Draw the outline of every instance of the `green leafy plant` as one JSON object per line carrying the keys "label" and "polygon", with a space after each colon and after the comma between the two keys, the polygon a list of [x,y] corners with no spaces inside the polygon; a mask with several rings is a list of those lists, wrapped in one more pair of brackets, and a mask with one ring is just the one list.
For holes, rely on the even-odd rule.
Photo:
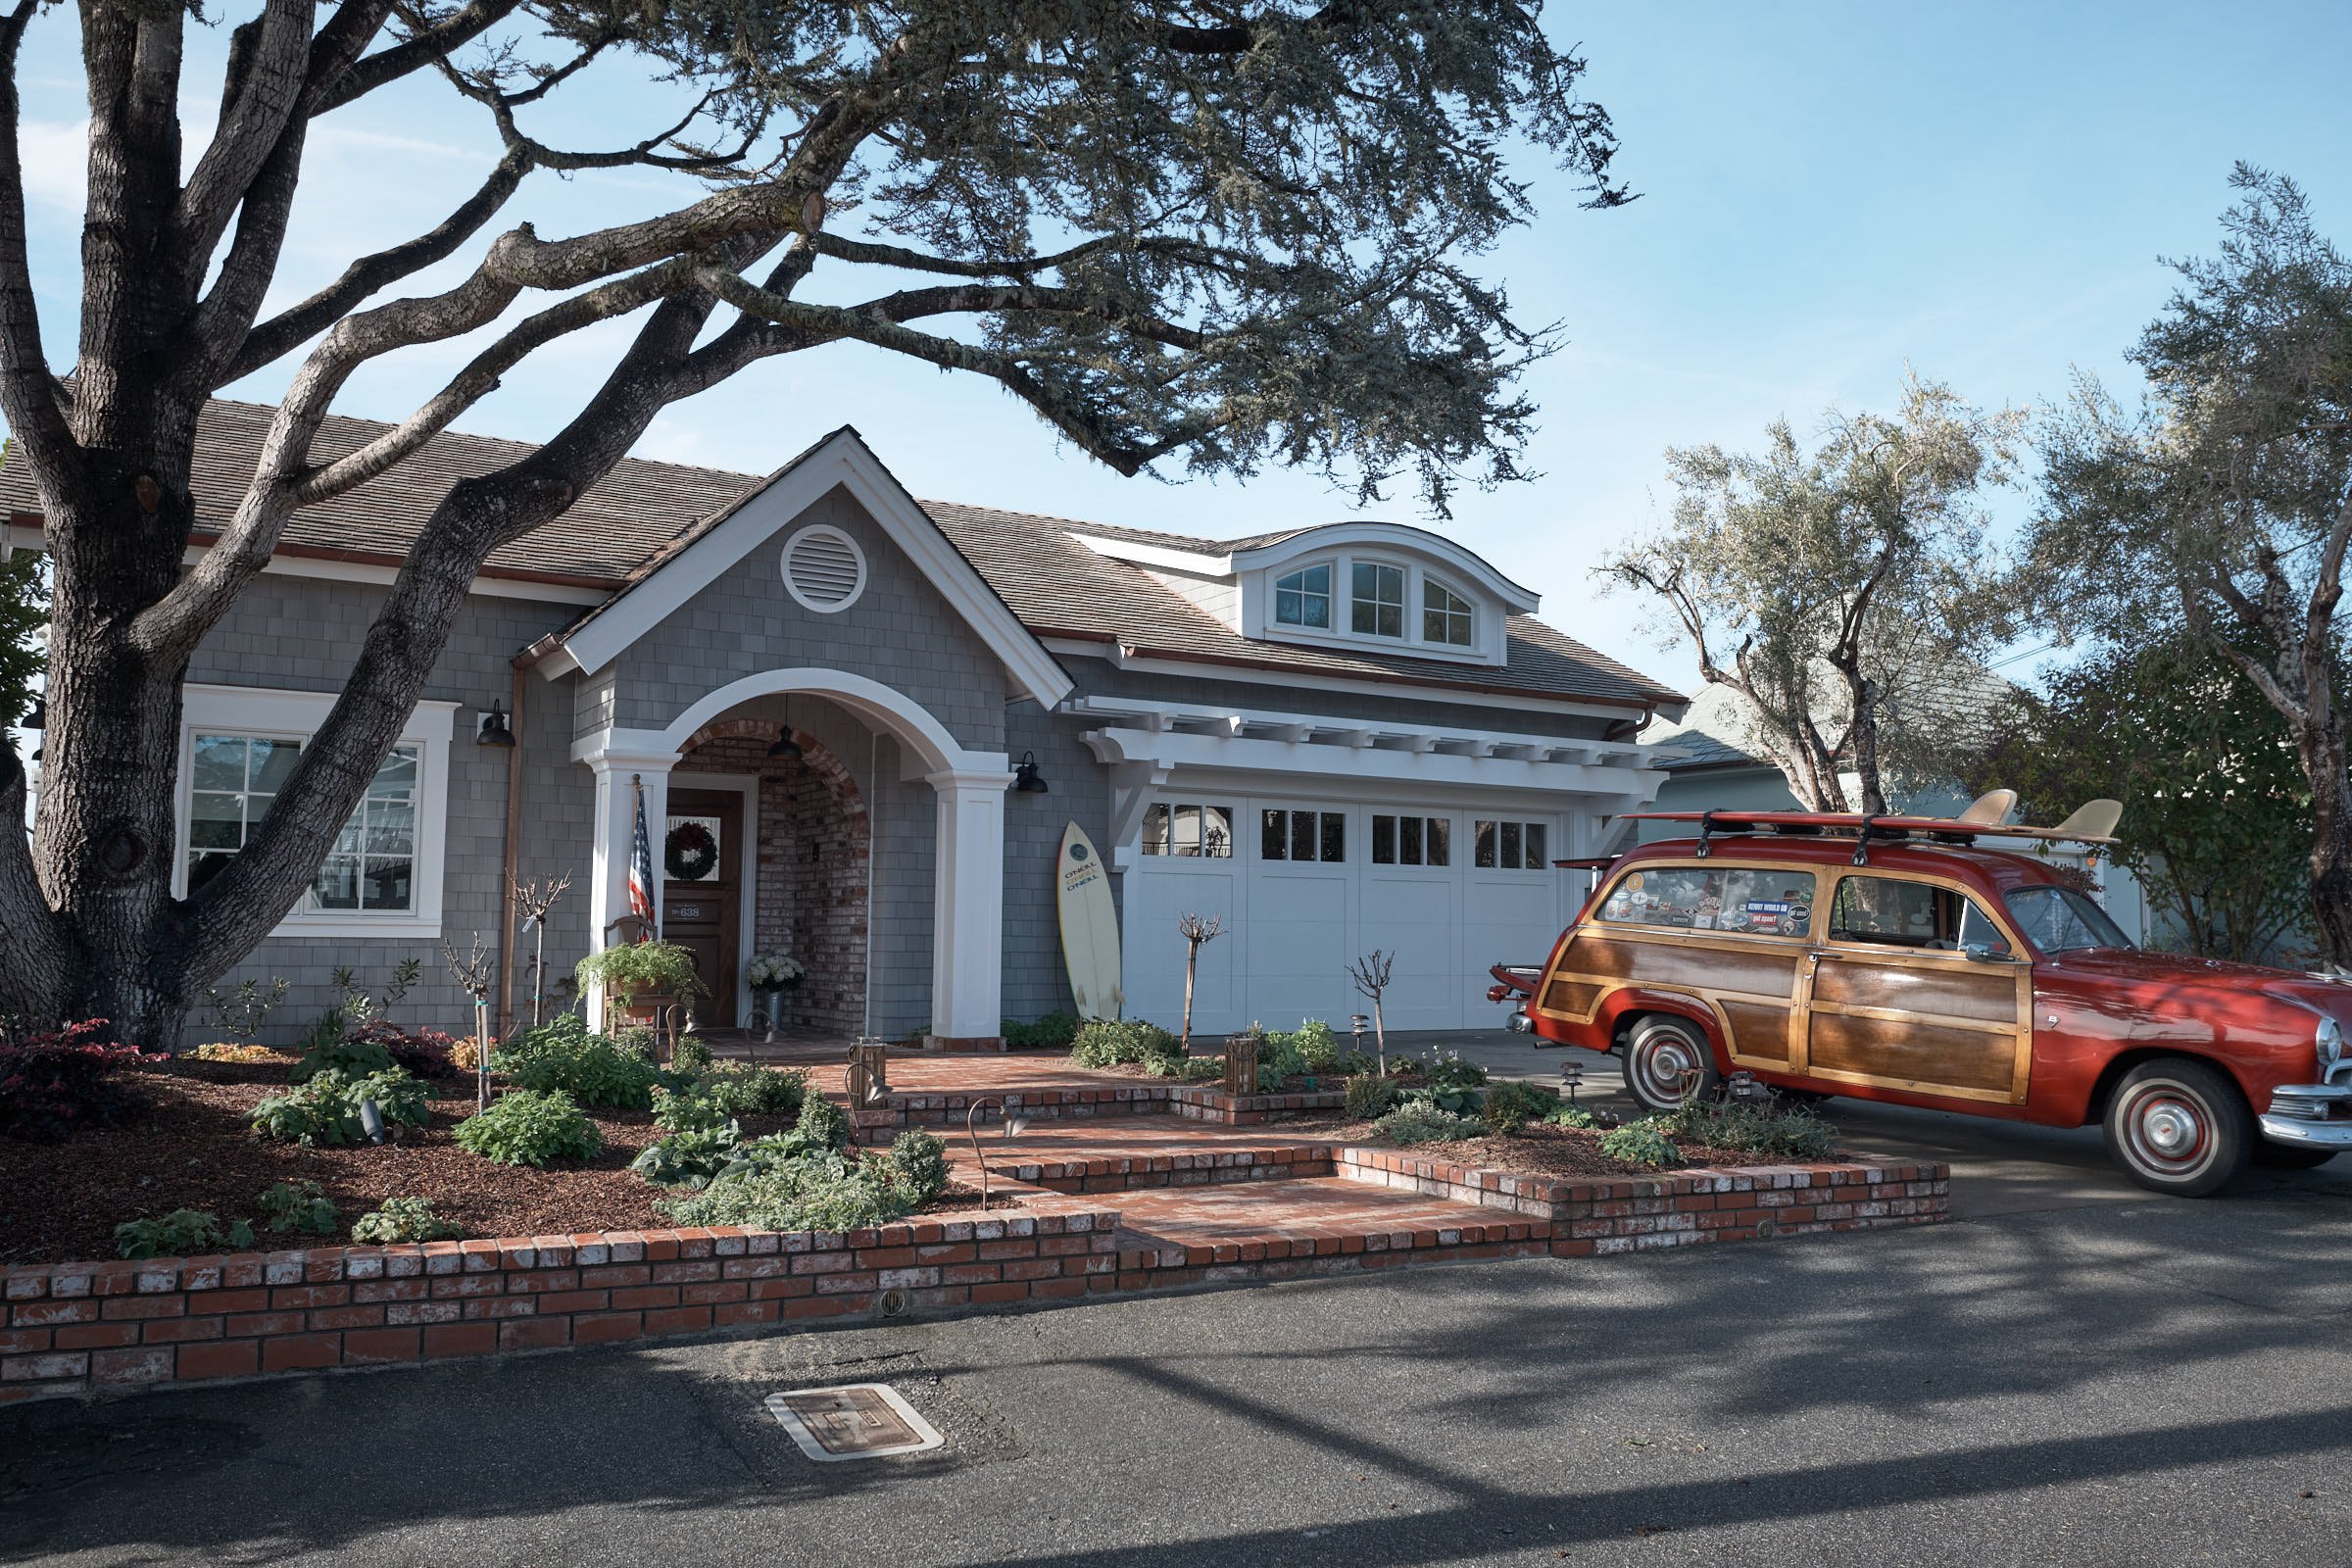
{"label": "green leafy plant", "polygon": [[1155,1056],[1145,1057],[1142,1065],[1148,1074],[1154,1077],[1174,1079],[1185,1082],[1205,1082],[1221,1078],[1224,1071],[1222,1057],[1182,1055]]}
{"label": "green leafy plant", "polygon": [[1400,1145],[1472,1139],[1485,1134],[1485,1124],[1476,1117],[1455,1115],[1442,1110],[1426,1100],[1409,1100],[1376,1120],[1372,1129],[1374,1136]]}
{"label": "green leafy plant", "polygon": [[453,1136],[461,1147],[500,1163],[543,1167],[553,1160],[592,1158],[603,1150],[602,1135],[573,1099],[563,1091],[510,1091],[487,1108],[458,1125]]}
{"label": "green leafy plant", "polygon": [[1415,1063],[1424,1082],[1431,1087],[1441,1089],[1479,1087],[1490,1081],[1487,1071],[1475,1062],[1465,1060],[1456,1053],[1448,1049],[1433,1047],[1417,1059]]}
{"label": "green leafy plant", "polygon": [[673,1071],[697,1075],[710,1070],[713,1064],[713,1055],[708,1043],[700,1034],[688,1033],[678,1038],[672,1049],[670,1066]]}
{"label": "green leafy plant", "polygon": [[430,1118],[426,1085],[401,1069],[393,1068],[358,1077],[328,1068],[283,1095],[266,1098],[248,1114],[253,1132],[258,1136],[311,1146],[342,1147],[367,1141],[361,1105],[371,1099],[386,1125],[424,1126]]}
{"label": "green leafy plant", "polygon": [[1481,1105],[1481,1116],[1490,1133],[1505,1136],[1520,1133],[1530,1121],[1541,1121],[1560,1105],[1559,1096],[1548,1088],[1513,1080],[1496,1083],[1488,1090]]}
{"label": "green leafy plant", "polygon": [[388,1197],[378,1208],[362,1216],[352,1227],[351,1240],[359,1244],[403,1245],[463,1238],[463,1228],[436,1215],[430,1200],[412,1197]]}
{"label": "green leafy plant", "polygon": [[1257,1070],[1257,1085],[1263,1091],[1279,1091],[1288,1087],[1293,1080],[1308,1076],[1308,1063],[1301,1040],[1305,1030],[1295,1032],[1258,1032]]}
{"label": "green leafy plant", "polygon": [[303,1234],[332,1234],[337,1228],[337,1215],[333,1202],[324,1197],[318,1183],[308,1179],[274,1184],[259,1195],[257,1202],[263,1216],[263,1229],[272,1232]]}
{"label": "green leafy plant", "polygon": [[1808,1109],[1765,1102],[1749,1103],[1723,1100],[1711,1100],[1688,1104],[1657,1120],[1670,1137],[1694,1145],[1782,1159],[1819,1160],[1830,1157],[1837,1151],[1836,1129]]}
{"label": "green leafy plant", "polygon": [[331,1038],[306,1039],[302,1057],[290,1076],[295,1084],[306,1083],[321,1073],[331,1071],[357,1078],[391,1069],[398,1064],[386,1045],[362,1033],[339,1031]]}
{"label": "green leafy plant", "polygon": [[181,1208],[159,1217],[141,1218],[117,1225],[114,1234],[120,1257],[130,1259],[200,1254],[229,1250],[246,1250],[254,1246],[254,1235],[249,1221],[237,1220],[223,1230],[214,1213]]}
{"label": "green leafy plant", "polygon": [[548,1024],[525,1031],[495,1054],[492,1066],[524,1089],[544,1093],[561,1092],[582,1104],[641,1110],[651,1107],[653,1092],[663,1076],[647,1052],[634,1042],[591,1034],[578,1015],[566,1012]]}
{"label": "green leafy plant", "polygon": [[574,978],[583,990],[594,984],[624,1000],[639,995],[688,996],[709,994],[697,974],[691,951],[674,943],[656,942],[620,943],[588,955],[575,965]]}
{"label": "green leafy plant", "polygon": [[1358,1073],[1346,1079],[1346,1109],[1348,1116],[1360,1119],[1376,1119],[1394,1109],[1401,1098],[1401,1092],[1394,1082],[1371,1073]]}
{"label": "green leafy plant", "polygon": [[1090,1069],[1142,1062],[1151,1057],[1173,1057],[1179,1055],[1177,1037],[1142,1019],[1096,1019],[1085,1022],[1074,1035],[1070,1054],[1073,1064]]}
{"label": "green leafy plant", "polygon": [[1563,1128],[1586,1130],[1596,1128],[1600,1123],[1593,1112],[1580,1104],[1563,1102],[1555,1106],[1542,1118],[1546,1125]]}
{"label": "green leafy plant", "polygon": [[266,988],[258,978],[248,977],[224,997],[217,988],[207,990],[207,1001],[222,1028],[237,1039],[250,1045],[256,1041],[268,1017],[284,1000],[290,982],[274,976]]}
{"label": "green leafy plant", "polygon": [[1653,1168],[1671,1167],[1683,1163],[1679,1150],[1660,1118],[1646,1117],[1604,1133],[1598,1141],[1599,1150],[1605,1155],[1634,1164]]}
{"label": "green leafy plant", "polygon": [[1067,1049],[1080,1031],[1080,1020],[1073,1013],[1054,1011],[1027,1023],[1011,1019],[1002,1020],[1001,1032],[1008,1050]]}
{"label": "green leafy plant", "polygon": [[787,1115],[799,1112],[808,1097],[808,1074],[799,1068],[767,1068],[746,1063],[722,1063],[697,1077],[689,1092],[710,1101],[730,1115]]}
{"label": "green leafy plant", "polygon": [[794,1131],[811,1145],[837,1151],[848,1148],[854,1139],[854,1126],[847,1112],[821,1094],[810,1094],[805,1100]]}
{"label": "green leafy plant", "polygon": [[675,1091],[658,1086],[653,1092],[653,1120],[665,1133],[703,1131],[725,1125],[730,1119],[725,1109],[712,1098],[697,1094],[691,1085]]}
{"label": "green leafy plant", "polygon": [[900,1134],[894,1141],[886,1158],[895,1180],[912,1207],[919,1207],[937,1199],[949,1183],[949,1168],[944,1141],[932,1134],[911,1130]]}
{"label": "green leafy plant", "polygon": [[1441,1086],[1424,1084],[1404,1090],[1406,1102],[1426,1103],[1446,1114],[1457,1116],[1475,1116],[1482,1106],[1483,1095],[1478,1088],[1466,1086]]}
{"label": "green leafy plant", "polygon": [[647,1148],[631,1162],[630,1168],[655,1185],[666,1187],[701,1188],[731,1163],[742,1141],[739,1125],[731,1120],[673,1131]]}

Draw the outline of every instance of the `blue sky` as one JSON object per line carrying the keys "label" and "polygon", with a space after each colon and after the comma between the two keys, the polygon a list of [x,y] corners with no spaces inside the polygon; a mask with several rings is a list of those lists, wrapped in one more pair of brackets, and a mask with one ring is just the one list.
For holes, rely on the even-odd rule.
{"label": "blue sky", "polygon": [[[2274,166],[2303,181],[2327,229],[2352,242],[2352,94],[2341,90],[2352,6],[2265,2],[2256,6],[1555,6],[1547,24],[1590,58],[1589,92],[1611,109],[1624,145],[1618,171],[1642,199],[1615,213],[1583,213],[1563,180],[1538,179],[1544,216],[1487,262],[1528,320],[1560,320],[1569,343],[1528,381],[1542,412],[1531,484],[1460,497],[1449,531],[1544,595],[1547,620],[1674,685],[1694,683],[1687,653],[1662,651],[1639,603],[1598,596],[1588,568],[1602,552],[1655,524],[1667,503],[1659,453],[1670,444],[1752,445],[1777,416],[1809,429],[1826,407],[1888,407],[1907,363],[1984,404],[2039,404],[2063,397],[2074,367],[2126,382],[2124,352],[2171,285],[2156,258],[2210,250],[2232,159]],[[1350,500],[1308,475],[1273,472],[1248,484],[1127,480],[1090,464],[990,384],[846,345],[768,364],[661,417],[641,455],[763,470],[836,423],[855,422],[915,494],[1218,536],[1354,514]],[[472,185],[493,155],[471,112],[426,86],[330,119],[314,141],[309,191],[274,301],[300,297],[349,257],[427,228]],[[70,10],[36,23],[24,58],[25,150],[37,272],[53,354],[72,345],[83,99]],[[461,424],[490,434],[544,437],[574,410],[584,378],[603,374],[621,339],[586,333],[518,371]],[[553,235],[669,205],[676,186],[638,172],[563,181],[537,174],[508,215]],[[404,415],[470,351],[462,343],[403,357],[355,379],[337,410],[382,418]],[[613,132],[660,113],[654,96],[609,77],[570,122]],[[210,90],[224,35],[197,28],[189,80]],[[274,401],[291,360],[232,390]],[[1383,514],[1420,521],[1403,494]],[[192,138],[213,105],[190,103]]]}

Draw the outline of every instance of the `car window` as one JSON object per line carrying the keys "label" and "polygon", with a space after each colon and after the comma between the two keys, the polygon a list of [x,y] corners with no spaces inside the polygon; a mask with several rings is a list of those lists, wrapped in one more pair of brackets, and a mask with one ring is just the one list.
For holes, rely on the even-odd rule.
{"label": "car window", "polygon": [[2078,890],[2054,885],[2014,890],[2003,897],[2009,912],[2026,939],[2044,954],[2095,949],[2131,950],[2135,946],[2093,900]]}
{"label": "car window", "polygon": [[1816,882],[1813,872],[1751,867],[1672,866],[1637,869],[1626,874],[1611,890],[1599,917],[1611,922],[1739,933],[1802,937],[1809,934]]}
{"label": "car window", "polygon": [[1850,876],[1839,882],[1829,929],[1831,940],[1931,951],[1950,951],[1981,945],[1994,952],[2008,953],[2010,944],[1984,909],[1960,892],[1929,883],[1880,876]]}

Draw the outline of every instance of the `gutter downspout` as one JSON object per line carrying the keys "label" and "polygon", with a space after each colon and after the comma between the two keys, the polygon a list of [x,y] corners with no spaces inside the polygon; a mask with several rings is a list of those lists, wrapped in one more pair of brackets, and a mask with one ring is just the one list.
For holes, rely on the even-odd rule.
{"label": "gutter downspout", "polygon": [[514,1020],[514,964],[516,943],[514,888],[517,880],[522,789],[524,711],[527,662],[532,657],[528,651],[511,662],[511,721],[514,744],[509,751],[502,876],[499,895],[503,909],[500,940],[499,1033],[501,1040],[512,1032]]}

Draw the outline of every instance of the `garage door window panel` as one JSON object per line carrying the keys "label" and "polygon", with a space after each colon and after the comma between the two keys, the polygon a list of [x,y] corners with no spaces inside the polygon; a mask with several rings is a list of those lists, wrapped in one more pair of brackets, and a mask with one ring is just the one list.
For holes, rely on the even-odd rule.
{"label": "garage door window panel", "polygon": [[1547,825],[1541,822],[1479,819],[1474,822],[1474,863],[1478,868],[1543,870],[1549,866]]}
{"label": "garage door window panel", "polygon": [[1152,857],[1222,859],[1231,858],[1233,809],[1228,806],[1200,803],[1156,803],[1147,808],[1142,834],[1142,854]]}

